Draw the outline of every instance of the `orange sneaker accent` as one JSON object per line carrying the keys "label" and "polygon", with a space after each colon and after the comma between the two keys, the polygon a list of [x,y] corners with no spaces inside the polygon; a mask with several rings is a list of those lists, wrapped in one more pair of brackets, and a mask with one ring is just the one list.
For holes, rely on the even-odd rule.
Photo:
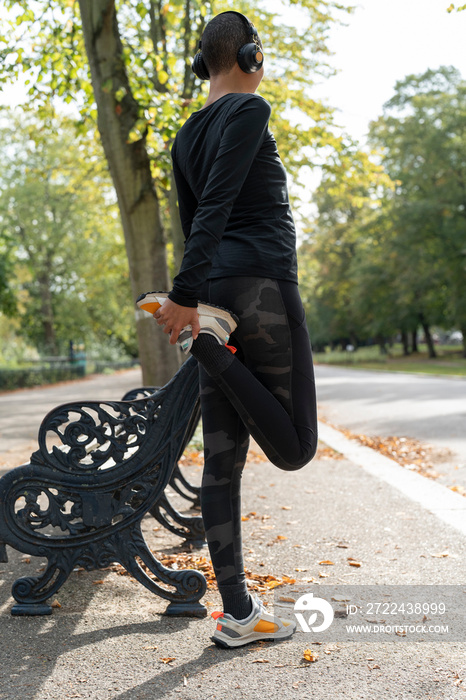
{"label": "orange sneaker accent", "polygon": [[263,633],[273,633],[277,631],[278,629],[278,625],[274,623],[262,620],[260,620],[256,625],[254,628],[255,633],[256,632]]}
{"label": "orange sneaker accent", "polygon": [[154,313],[162,306],[157,302],[146,302],[148,303],[141,304],[140,307],[141,308],[153,314]]}
{"label": "orange sneaker accent", "polygon": [[216,628],[218,631],[222,631],[222,626],[221,624],[217,624]]}
{"label": "orange sneaker accent", "polygon": [[224,616],[224,613],[220,611],[215,611],[211,613],[211,617],[215,619],[216,619],[221,616]]}
{"label": "orange sneaker accent", "polygon": [[235,354],[237,352],[237,348],[236,347],[225,344],[225,346],[231,353]]}

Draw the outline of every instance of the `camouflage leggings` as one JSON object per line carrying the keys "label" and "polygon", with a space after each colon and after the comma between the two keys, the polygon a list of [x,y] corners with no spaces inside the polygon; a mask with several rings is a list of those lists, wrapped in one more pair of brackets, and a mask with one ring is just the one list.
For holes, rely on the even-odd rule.
{"label": "camouflage leggings", "polygon": [[251,434],[272,462],[284,470],[300,469],[313,458],[317,445],[317,424],[314,376],[310,342],[297,284],[264,278],[232,277],[207,281],[203,291],[203,300],[228,308],[239,317],[239,323],[229,342],[238,349],[233,361],[227,369],[213,380],[200,364],[200,386],[204,441],[205,463],[201,489],[201,508],[212,562],[219,586],[244,582],[241,536],[241,480]]}

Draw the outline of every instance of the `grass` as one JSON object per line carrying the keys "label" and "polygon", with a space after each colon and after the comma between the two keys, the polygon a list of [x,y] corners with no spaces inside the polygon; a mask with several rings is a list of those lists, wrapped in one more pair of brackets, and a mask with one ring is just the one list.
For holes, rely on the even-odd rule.
{"label": "grass", "polygon": [[378,346],[362,347],[353,352],[337,351],[328,351],[324,353],[314,353],[314,360],[316,364],[321,364],[343,366],[358,369],[364,369],[388,371],[397,371],[437,375],[466,376],[466,359],[462,357],[462,348],[457,346],[436,346],[437,359],[429,359],[427,351],[427,346],[419,344],[419,352],[406,357],[402,355],[402,344],[395,344],[389,348],[389,355],[382,354]]}

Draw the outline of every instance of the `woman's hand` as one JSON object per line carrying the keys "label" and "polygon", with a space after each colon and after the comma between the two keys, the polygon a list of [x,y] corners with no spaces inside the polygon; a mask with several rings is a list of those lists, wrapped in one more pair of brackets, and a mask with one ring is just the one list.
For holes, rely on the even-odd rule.
{"label": "woman's hand", "polygon": [[192,329],[192,338],[196,339],[200,330],[199,316],[196,308],[180,306],[169,299],[167,299],[163,304],[153,315],[159,325],[164,326],[163,332],[170,335],[169,340],[170,344],[175,344],[178,338],[180,332],[186,325],[191,325]]}

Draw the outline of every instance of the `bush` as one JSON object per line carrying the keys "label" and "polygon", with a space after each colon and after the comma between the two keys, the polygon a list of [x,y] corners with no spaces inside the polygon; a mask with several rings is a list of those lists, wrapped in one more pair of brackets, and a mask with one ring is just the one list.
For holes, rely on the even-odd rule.
{"label": "bush", "polygon": [[7,391],[19,388],[25,388],[39,386],[46,384],[51,384],[83,377],[85,373],[85,367],[62,367],[53,368],[37,367],[32,367],[20,369],[0,369],[0,391]]}

